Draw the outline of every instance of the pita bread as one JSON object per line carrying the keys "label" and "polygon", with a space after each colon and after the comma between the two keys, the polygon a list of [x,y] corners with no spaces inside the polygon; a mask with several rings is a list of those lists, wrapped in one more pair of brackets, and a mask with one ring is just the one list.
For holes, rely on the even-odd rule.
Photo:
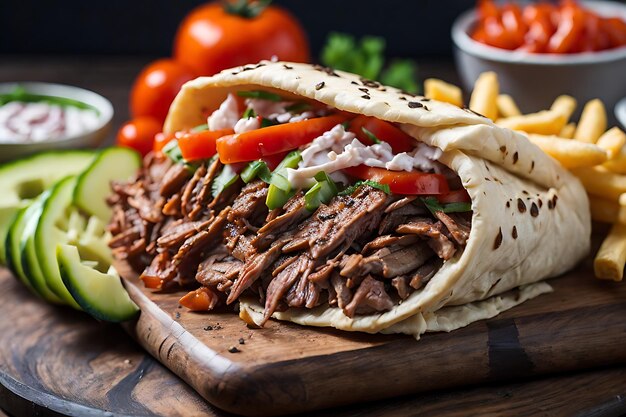
{"label": "pita bread", "polygon": [[[386,313],[348,318],[341,309],[323,306],[313,309],[293,309],[273,314],[275,318],[313,326],[330,326],[345,330],[374,333],[399,331],[417,336],[427,330],[451,330],[490,316],[549,290],[546,285],[528,285],[560,274],[573,267],[589,250],[591,226],[587,195],[577,179],[521,134],[499,127],[484,117],[452,105],[411,95],[352,74],[307,64],[264,61],[258,64],[227,70],[214,76],[200,78],[186,83],[172,105],[165,126],[166,131],[172,132],[193,127],[206,122],[207,115],[217,108],[231,91],[262,89],[300,100],[315,100],[337,109],[399,123],[402,129],[417,139],[444,151],[440,161],[455,171],[472,199],[472,230],[465,250],[443,266],[423,289],[413,292],[408,299]],[[251,316],[257,310],[253,303],[243,301],[242,312]]]}

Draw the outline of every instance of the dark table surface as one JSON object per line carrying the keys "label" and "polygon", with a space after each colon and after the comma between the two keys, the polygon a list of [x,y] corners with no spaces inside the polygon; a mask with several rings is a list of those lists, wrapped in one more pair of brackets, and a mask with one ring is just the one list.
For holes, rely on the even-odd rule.
{"label": "dark table surface", "polygon": [[[513,383],[468,387],[454,391],[430,393],[371,403],[361,404],[331,411],[326,414],[346,416],[407,415],[452,415],[459,416],[480,414],[501,415],[559,415],[618,416],[626,412],[626,382],[626,367],[614,367],[610,369],[600,369],[577,373],[552,376]],[[45,81],[75,85],[89,89],[104,95],[113,103],[115,110],[113,129],[107,140],[107,144],[113,144],[115,131],[128,117],[128,93],[134,77],[150,58],[106,57],[62,57],[0,56],[0,82],[17,81]],[[11,409],[14,416],[29,415],[60,415],[15,393],[8,393],[5,386],[4,395],[0,395],[0,408]],[[451,82],[459,82],[451,61],[420,61],[420,79],[435,76]],[[120,341],[124,352],[153,361],[129,338]],[[155,362],[155,369],[173,384],[183,384],[178,378]],[[104,326],[102,332],[109,332],[113,338],[127,338],[118,328]],[[222,416],[226,414],[209,406],[208,415]],[[73,325],[59,317],[59,325]],[[4,314],[0,314],[0,321],[5,320]],[[6,417],[1,409],[0,417]]]}

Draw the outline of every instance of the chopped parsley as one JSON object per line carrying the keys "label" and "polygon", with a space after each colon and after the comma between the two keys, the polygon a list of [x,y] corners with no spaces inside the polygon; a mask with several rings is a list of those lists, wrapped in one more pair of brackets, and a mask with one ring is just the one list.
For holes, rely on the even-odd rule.
{"label": "chopped parsley", "polygon": [[260,90],[246,90],[244,91],[237,91],[237,95],[241,97],[249,98],[266,100],[275,102],[279,102],[284,101],[283,97],[277,94],[266,91]]}
{"label": "chopped parsley", "polygon": [[363,185],[367,185],[373,188],[381,190],[387,194],[391,194],[390,188],[388,184],[382,184],[378,182],[369,180],[359,181],[340,192],[337,194],[342,196],[349,195],[355,192],[359,187]]}
{"label": "chopped parsley", "polygon": [[421,199],[424,204],[433,215],[437,212],[449,213],[458,212],[464,212],[471,211],[471,203],[467,202],[444,203],[440,203],[435,197],[425,197]]}

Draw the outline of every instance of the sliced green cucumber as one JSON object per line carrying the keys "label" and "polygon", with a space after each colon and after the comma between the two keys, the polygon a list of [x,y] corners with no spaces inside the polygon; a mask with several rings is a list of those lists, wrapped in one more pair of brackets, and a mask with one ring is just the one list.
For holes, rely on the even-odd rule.
{"label": "sliced green cucumber", "polygon": [[77,309],[81,309],[63,283],[56,257],[57,244],[68,243],[72,237],[70,232],[70,216],[72,209],[72,197],[76,182],[76,177],[68,177],[58,182],[51,190],[49,195],[43,202],[42,212],[34,234],[34,246],[42,273],[49,288],[66,303]]}
{"label": "sliced green cucumber", "polygon": [[32,204],[28,206],[21,208],[18,212],[15,219],[8,232],[6,240],[6,265],[13,273],[17,277],[28,287],[32,290],[35,288],[31,285],[31,281],[25,275],[22,265],[22,260],[20,254],[20,241],[27,224],[29,217],[31,217],[36,209],[36,204]]}
{"label": "sliced green cucumber", "polygon": [[57,151],[43,153],[16,161],[7,163],[0,166],[0,228],[0,263],[5,264],[6,260],[5,246],[7,234],[19,209],[27,205],[29,201],[36,197],[60,179],[68,175],[75,175],[87,168],[94,158],[94,153],[90,151]]}
{"label": "sliced green cucumber", "polygon": [[77,247],[68,245],[59,244],[56,251],[60,273],[63,282],[73,297],[84,310],[96,318],[101,320],[115,322],[127,321],[135,317],[140,310],[129,296],[122,284],[119,276],[113,268],[109,269],[108,273],[101,272],[89,266],[89,262],[83,263]]}
{"label": "sliced green cucumber", "polygon": [[141,157],[137,152],[128,148],[115,147],[102,150],[96,157],[91,165],[82,173],[78,177],[73,197],[75,205],[89,215],[93,215],[108,223],[112,213],[110,208],[106,202],[106,197],[111,194],[110,183],[115,180],[126,180],[135,174],[139,169],[141,165]]}

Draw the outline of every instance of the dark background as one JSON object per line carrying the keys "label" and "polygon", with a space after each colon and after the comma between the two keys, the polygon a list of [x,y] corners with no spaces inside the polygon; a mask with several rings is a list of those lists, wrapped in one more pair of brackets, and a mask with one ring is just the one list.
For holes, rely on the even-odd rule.
{"label": "dark background", "polygon": [[[198,0],[0,0],[0,54],[63,54],[168,56],[171,52],[172,41],[178,24],[189,11],[205,1]],[[300,21],[309,35],[314,57],[318,57],[320,49],[329,31],[340,31],[358,35],[381,35],[387,39],[387,55],[394,57],[451,57],[450,27],[456,16],[475,5],[473,0],[279,0],[273,2],[291,11]]]}

